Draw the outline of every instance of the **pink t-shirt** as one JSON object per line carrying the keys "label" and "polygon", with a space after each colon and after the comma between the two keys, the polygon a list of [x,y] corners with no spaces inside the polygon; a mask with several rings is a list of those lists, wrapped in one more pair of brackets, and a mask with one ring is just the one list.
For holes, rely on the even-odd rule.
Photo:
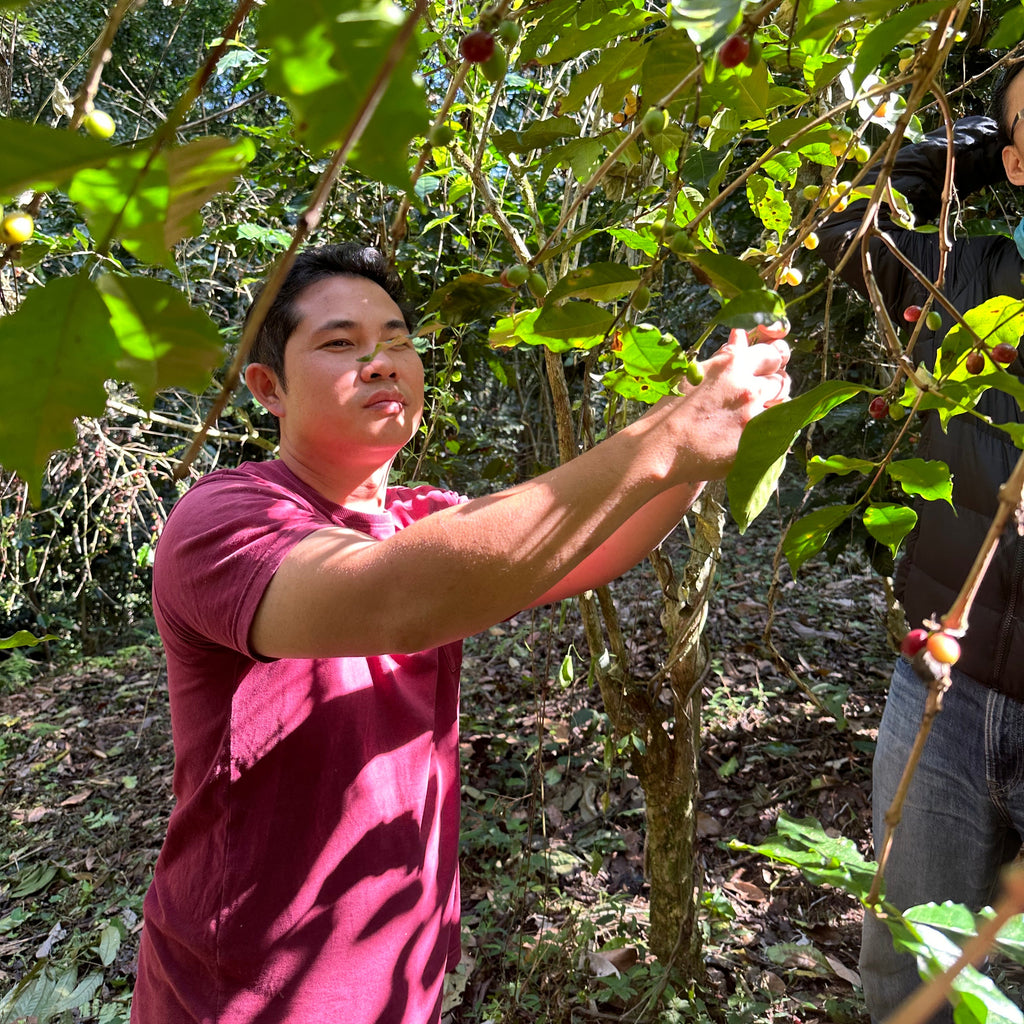
{"label": "pink t-shirt", "polygon": [[313,531],[338,524],[382,540],[430,513],[463,501],[458,495],[426,487],[389,490],[383,514],[359,513],[334,504],[297,479],[280,461],[215,472],[200,481],[177,503],[160,540],[154,574],[154,610],[167,655],[174,746],[176,803],[147,897],[132,1024],[423,1024],[439,1020],[443,975],[459,957],[458,825],[458,683],[461,643],[411,655],[268,661],[253,653],[247,635],[264,589],[292,545]]}

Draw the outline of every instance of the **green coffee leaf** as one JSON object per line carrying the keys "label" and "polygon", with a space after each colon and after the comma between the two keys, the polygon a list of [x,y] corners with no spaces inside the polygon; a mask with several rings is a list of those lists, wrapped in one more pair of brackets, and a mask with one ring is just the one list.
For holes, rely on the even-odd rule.
{"label": "green coffee leaf", "polygon": [[813,456],[808,461],[807,465],[808,487],[813,486],[830,474],[845,476],[853,472],[868,474],[876,468],[877,464],[868,460],[853,458],[838,454],[825,457]]}
{"label": "green coffee leaf", "polygon": [[50,454],[75,443],[74,421],[77,417],[102,415],[106,402],[105,380],[116,378],[122,350],[110,323],[108,310],[93,284],[85,273],[56,279],[29,291],[17,311],[0,319],[0,358],[6,365],[19,365],[19,374],[0,374],[0,405],[5,411],[0,420],[0,464],[27,482],[34,502],[39,500],[43,472]]}
{"label": "green coffee leaf", "polygon": [[795,576],[802,564],[822,550],[832,531],[849,517],[856,507],[855,505],[841,505],[819,508],[794,522],[788,530],[783,541],[782,549],[792,571]]}
{"label": "green coffee leaf", "polygon": [[545,305],[553,305],[558,300],[570,297],[577,299],[588,299],[598,302],[610,302],[632,293],[639,281],[640,276],[637,271],[619,263],[596,263],[581,267],[568,273],[557,282],[545,298]]}
{"label": "green coffee leaf", "polygon": [[62,638],[56,635],[48,633],[40,637],[34,636],[31,632],[24,630],[20,630],[8,637],[4,638],[0,638],[0,650],[10,649],[27,646],[35,646],[41,643],[52,641],[58,641]]}
{"label": "green coffee leaf", "polygon": [[909,495],[919,495],[929,500],[946,500],[952,507],[952,480],[948,466],[939,460],[925,460],[916,458],[890,462],[886,468],[888,475],[899,484],[903,491]]}
{"label": "green coffee leaf", "polygon": [[62,129],[30,124],[16,119],[0,118],[0,151],[4,154],[0,166],[0,196],[12,197],[27,189],[45,190],[64,184],[77,172],[87,167],[99,167],[116,158],[120,151],[108,143]]}
{"label": "green coffee leaf", "polygon": [[730,511],[742,533],[765,507],[781,474],[788,449],[801,430],[809,424],[823,418],[831,410],[864,390],[861,386],[835,381],[823,383],[803,395],[768,409],[754,418],[741,435],[736,459],[727,480]]}
{"label": "green coffee leaf", "polygon": [[863,520],[868,533],[876,540],[888,547],[894,557],[900,545],[916,524],[918,517],[915,511],[909,507],[890,503],[874,503],[868,505],[864,511]]}
{"label": "green coffee leaf", "polygon": [[207,314],[191,306],[181,292],[164,282],[151,278],[106,275],[97,280],[97,287],[110,313],[110,323],[118,338],[123,354],[118,363],[120,377],[131,379],[137,389],[141,403],[147,408],[151,407],[157,391],[172,386],[181,386],[200,394],[209,384],[212,372],[223,360],[225,353],[223,341],[216,326]]}
{"label": "green coffee leaf", "polygon": [[729,844],[732,849],[743,849],[763,855],[775,861],[797,867],[813,885],[825,884],[844,889],[859,898],[864,899],[870,891],[876,869],[876,864],[865,860],[851,839],[827,835],[820,823],[813,819],[793,819],[781,812],[777,820],[775,834],[762,844],[755,846],[734,840]]}

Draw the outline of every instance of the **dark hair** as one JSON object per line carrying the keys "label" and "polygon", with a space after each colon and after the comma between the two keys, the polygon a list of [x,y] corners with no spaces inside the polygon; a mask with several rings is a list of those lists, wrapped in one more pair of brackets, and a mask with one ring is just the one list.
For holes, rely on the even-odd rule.
{"label": "dark hair", "polygon": [[[377,284],[400,308],[407,327],[412,330],[414,317],[408,304],[401,279],[389,266],[379,250],[356,242],[309,247],[297,255],[256,336],[248,360],[269,366],[285,386],[284,355],[286,342],[300,322],[295,302],[306,289],[319,281],[337,276],[363,277]],[[246,321],[253,310],[251,305]]]}
{"label": "dark hair", "polygon": [[1011,111],[1007,109],[1007,96],[1011,84],[1024,69],[1024,57],[1008,63],[997,80],[993,90],[989,106],[990,116],[998,123],[1004,144],[1010,144],[1009,132],[1010,123],[1017,111]]}

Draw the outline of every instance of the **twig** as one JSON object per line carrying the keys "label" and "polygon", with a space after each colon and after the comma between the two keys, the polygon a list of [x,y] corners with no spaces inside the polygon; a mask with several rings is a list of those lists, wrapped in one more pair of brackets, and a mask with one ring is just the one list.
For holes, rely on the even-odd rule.
{"label": "twig", "polygon": [[999,932],[1011,917],[1024,911],[1024,866],[1013,865],[1004,872],[1004,892],[992,915],[965,944],[959,957],[946,971],[921,987],[903,1002],[887,1020],[885,1024],[924,1024],[946,1000],[956,976],[968,966],[978,966],[995,943]]}

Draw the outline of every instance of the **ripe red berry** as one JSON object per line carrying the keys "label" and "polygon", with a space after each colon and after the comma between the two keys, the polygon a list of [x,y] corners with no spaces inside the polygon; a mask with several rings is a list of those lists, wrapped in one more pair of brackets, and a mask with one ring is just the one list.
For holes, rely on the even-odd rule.
{"label": "ripe red berry", "polygon": [[919,628],[910,631],[906,634],[901,643],[901,651],[907,658],[913,658],[921,649],[925,647],[928,637],[928,631]]}
{"label": "ripe red berry", "polygon": [[934,659],[942,664],[952,665],[960,658],[960,647],[958,642],[953,636],[944,632],[936,632],[928,636],[926,643],[928,651]]}
{"label": "ripe red berry", "polygon": [[495,47],[495,39],[491,33],[478,29],[462,37],[459,46],[460,54],[467,63],[481,64],[490,59],[494,53]]}
{"label": "ripe red berry", "polygon": [[918,305],[912,305],[905,308],[903,315],[906,322],[914,323],[919,319],[922,312],[922,307]]}
{"label": "ripe red berry", "polygon": [[718,53],[719,62],[723,68],[732,68],[738,66],[748,57],[750,50],[750,42],[746,37],[739,35],[732,35],[721,46]]}
{"label": "ripe red berry", "polygon": [[993,347],[990,354],[992,359],[996,362],[1005,365],[1011,364],[1017,356],[1017,350],[1013,345],[1006,343],[1002,343]]}
{"label": "ripe red berry", "polygon": [[889,403],[883,396],[876,396],[869,404],[868,411],[870,416],[874,419],[879,420],[884,418],[888,415],[889,409]]}
{"label": "ripe red berry", "polygon": [[968,373],[976,375],[982,373],[985,367],[985,362],[983,354],[977,350],[972,350],[967,356],[965,362],[965,367]]}

